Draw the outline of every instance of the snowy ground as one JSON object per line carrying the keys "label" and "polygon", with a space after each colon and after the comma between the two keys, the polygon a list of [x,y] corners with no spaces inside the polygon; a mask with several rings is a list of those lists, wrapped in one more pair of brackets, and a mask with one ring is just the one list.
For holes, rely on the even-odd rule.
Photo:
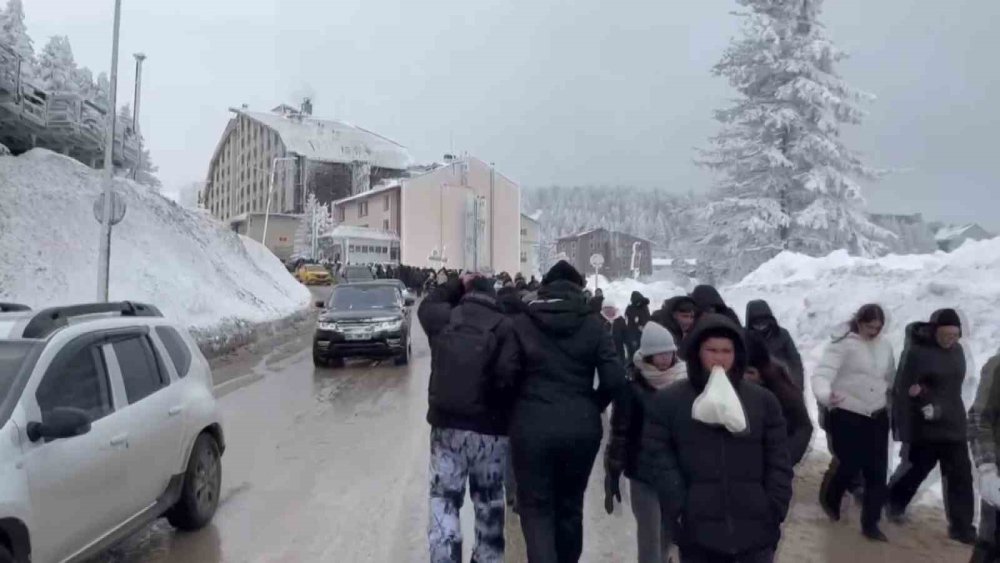
{"label": "snowy ground", "polygon": [[[155,304],[171,319],[204,334],[238,324],[269,322],[297,313],[309,305],[310,292],[294,280],[276,257],[257,242],[237,235],[208,215],[183,208],[146,187],[124,180],[116,180],[116,188],[124,197],[128,207],[124,220],[113,229],[110,292],[111,300],[133,300]],[[103,188],[101,172],[90,169],[74,160],[39,148],[18,157],[0,157],[0,300],[25,303],[35,308],[95,300],[99,229],[92,212],[93,202]]]}

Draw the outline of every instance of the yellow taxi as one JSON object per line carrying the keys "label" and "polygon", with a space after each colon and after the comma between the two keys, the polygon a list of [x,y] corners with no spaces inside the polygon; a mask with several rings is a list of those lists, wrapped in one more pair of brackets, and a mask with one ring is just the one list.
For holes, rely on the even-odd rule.
{"label": "yellow taxi", "polygon": [[306,285],[329,285],[332,281],[332,277],[325,267],[317,264],[302,264],[296,271],[295,276],[297,280]]}

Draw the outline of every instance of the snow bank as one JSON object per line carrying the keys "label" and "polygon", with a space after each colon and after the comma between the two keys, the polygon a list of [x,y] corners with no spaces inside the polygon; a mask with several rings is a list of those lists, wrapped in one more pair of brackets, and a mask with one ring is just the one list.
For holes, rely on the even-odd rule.
{"label": "snow bank", "polygon": [[[237,235],[205,213],[187,210],[148,188],[116,178],[116,188],[128,204],[125,219],[113,229],[110,293],[111,300],[134,300],[155,304],[169,317],[203,334],[237,324],[270,322],[297,313],[309,305],[310,292],[291,277],[277,258],[258,242]],[[99,227],[92,214],[93,202],[104,186],[102,174],[64,156],[38,148],[18,157],[0,157],[0,300],[21,302],[36,308],[69,303],[95,301]]]}

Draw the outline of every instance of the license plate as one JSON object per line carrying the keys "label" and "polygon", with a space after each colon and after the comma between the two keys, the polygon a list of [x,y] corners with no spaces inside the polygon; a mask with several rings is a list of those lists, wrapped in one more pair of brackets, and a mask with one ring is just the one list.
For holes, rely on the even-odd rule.
{"label": "license plate", "polygon": [[372,337],[372,335],[368,333],[345,333],[345,340],[350,341],[359,341],[370,340]]}

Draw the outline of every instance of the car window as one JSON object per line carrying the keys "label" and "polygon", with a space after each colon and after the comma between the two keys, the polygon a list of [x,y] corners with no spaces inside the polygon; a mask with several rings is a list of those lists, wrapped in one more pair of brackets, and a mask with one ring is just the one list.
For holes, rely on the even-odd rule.
{"label": "car window", "polygon": [[94,422],[113,412],[113,404],[103,354],[97,344],[86,346],[75,352],[65,361],[57,361],[48,371],[36,391],[36,398],[44,419],[46,414],[58,407],[70,407],[84,410]]}
{"label": "car window", "polygon": [[157,333],[163,343],[179,377],[183,378],[187,375],[192,361],[192,355],[187,345],[179,333],[172,327],[161,326],[156,328]]}
{"label": "car window", "polygon": [[399,290],[390,286],[352,286],[348,285],[336,289],[331,296],[329,308],[335,310],[364,310],[394,308],[399,306]]}
{"label": "car window", "polygon": [[167,382],[159,369],[151,346],[147,338],[143,336],[137,336],[115,342],[112,345],[120,367],[129,404],[133,404],[139,401],[166,386]]}

